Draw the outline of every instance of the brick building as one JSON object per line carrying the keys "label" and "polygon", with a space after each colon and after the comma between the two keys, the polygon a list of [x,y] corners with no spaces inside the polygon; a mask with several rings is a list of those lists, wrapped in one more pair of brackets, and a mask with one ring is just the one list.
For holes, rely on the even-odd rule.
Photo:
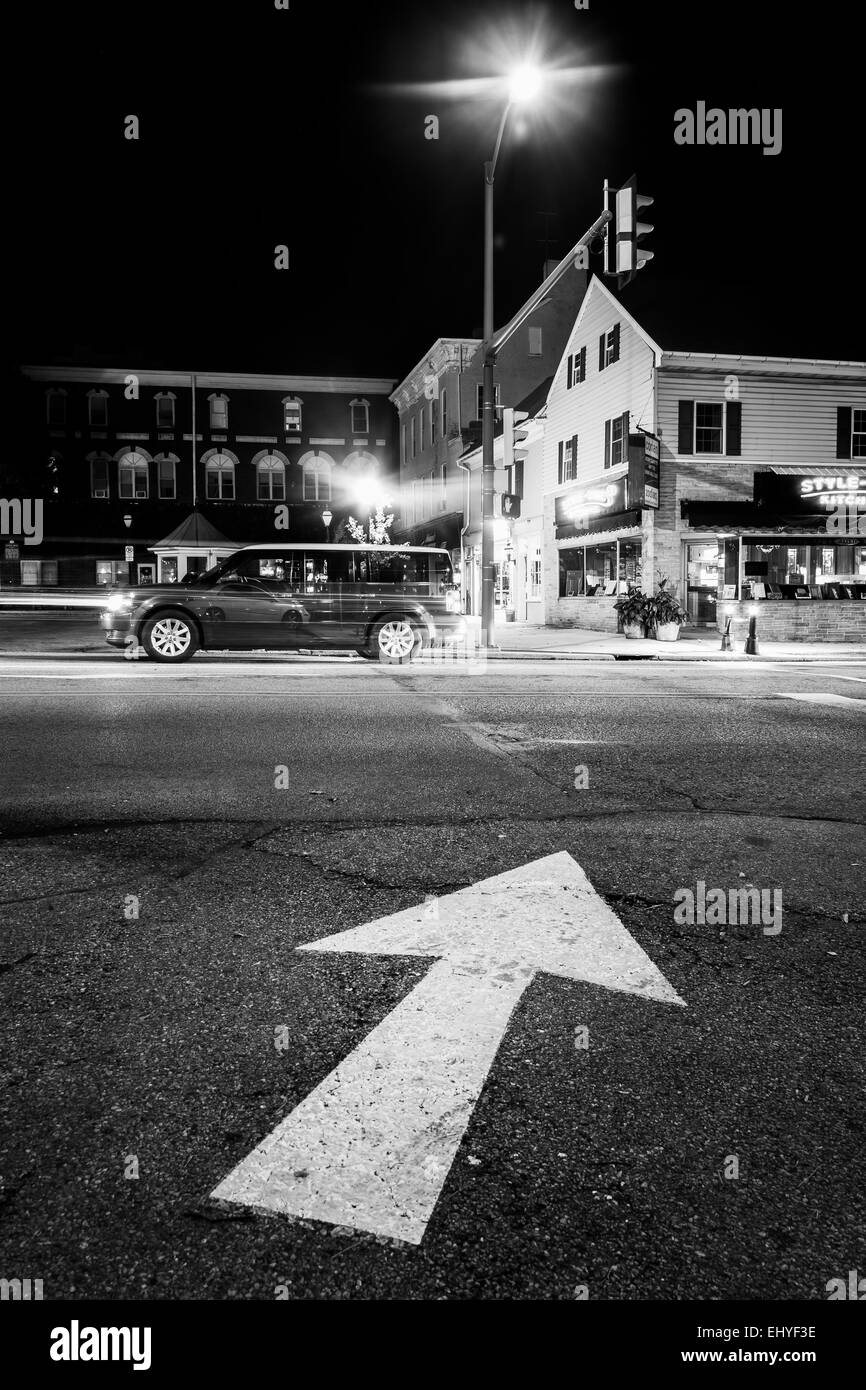
{"label": "brick building", "polygon": [[211,558],[245,543],[272,539],[339,539],[347,514],[362,512],[363,483],[396,473],[394,412],[389,400],[394,380],[359,378],[131,371],[96,368],[31,366],[21,368],[19,437],[25,440],[26,469],[18,466],[18,488],[43,500],[43,542],[31,547],[10,533],[0,538],[0,583],[82,586],[180,580],[185,569],[204,569]]}

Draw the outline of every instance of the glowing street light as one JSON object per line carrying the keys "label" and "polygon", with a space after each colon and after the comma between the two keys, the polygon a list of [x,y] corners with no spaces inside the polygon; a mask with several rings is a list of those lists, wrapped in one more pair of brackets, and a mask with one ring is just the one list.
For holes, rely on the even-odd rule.
{"label": "glowing street light", "polygon": [[534,64],[521,64],[510,73],[509,86],[510,102],[516,104],[522,104],[532,101],[541,89],[542,81],[541,71]]}
{"label": "glowing street light", "polygon": [[493,197],[495,172],[509,111],[512,105],[526,105],[538,95],[542,85],[543,74],[534,64],[524,63],[514,68],[509,75],[509,95],[500,121],[492,160],[484,164],[485,197],[483,337],[485,341],[482,384],[482,533],[481,556],[481,615],[482,641],[485,646],[492,645],[495,602],[494,524],[494,444],[495,422],[494,353],[490,345],[494,330],[493,277]]}

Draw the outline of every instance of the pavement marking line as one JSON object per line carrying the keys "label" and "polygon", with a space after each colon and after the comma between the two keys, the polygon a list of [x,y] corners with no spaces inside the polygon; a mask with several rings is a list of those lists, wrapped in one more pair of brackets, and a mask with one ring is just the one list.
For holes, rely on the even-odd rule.
{"label": "pavement marking line", "polygon": [[866,699],[862,699],[834,693],[824,693],[820,692],[808,693],[777,692],[780,698],[789,699],[812,703],[835,705],[847,705],[860,706],[866,709]]}
{"label": "pavement marking line", "polygon": [[212,1191],[212,1198],[365,1231],[417,1245],[421,1242],[516,1004],[538,971],[678,1005],[685,1004],[567,852],[558,852],[439,898],[433,916],[429,901],[298,948],[303,951],[439,957],[422,981],[313,1092]]}

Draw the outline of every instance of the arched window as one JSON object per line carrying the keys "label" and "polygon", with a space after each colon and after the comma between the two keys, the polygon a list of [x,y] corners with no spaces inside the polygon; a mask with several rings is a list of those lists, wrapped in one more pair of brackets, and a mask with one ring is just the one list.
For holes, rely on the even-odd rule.
{"label": "arched window", "polygon": [[368,451],[357,450],[347,455],[342,466],[347,473],[369,477],[380,473],[380,463],[377,457]]}
{"label": "arched window", "polygon": [[205,456],[206,474],[206,497],[210,500],[235,500],[235,471],[236,461],[227,452],[213,451]]}
{"label": "arched window", "polygon": [[320,453],[307,453],[299,461],[303,470],[303,497],[305,501],[331,501],[333,460],[328,455]]}
{"label": "arched window", "polygon": [[161,453],[154,458],[154,462],[157,468],[158,493],[159,499],[176,499],[176,468],[179,461],[178,457],[172,453]]}
{"label": "arched window", "polygon": [[125,450],[116,456],[118,465],[118,495],[120,499],[147,499],[149,495],[149,456],[142,450]]}
{"label": "arched window", "polygon": [[286,494],[286,464],[283,458],[270,451],[254,458],[257,472],[257,497],[259,501],[284,501]]}

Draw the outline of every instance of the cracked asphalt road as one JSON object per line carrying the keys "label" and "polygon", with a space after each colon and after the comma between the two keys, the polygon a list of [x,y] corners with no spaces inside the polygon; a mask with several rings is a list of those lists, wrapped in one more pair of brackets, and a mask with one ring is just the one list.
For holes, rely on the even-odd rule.
{"label": "cracked asphalt road", "polygon": [[[298,658],[274,665],[199,663],[178,671],[100,662],[1,664],[0,730],[4,795],[0,831],[0,996],[2,1000],[0,1270],[43,1278],[46,1298],[272,1298],[279,1284],[294,1298],[571,1299],[582,1284],[598,1299],[824,1299],[826,1281],[864,1263],[863,1137],[864,669],[501,664],[476,677]],[[210,1202],[213,1187],[387,1015],[426,973],[430,962],[402,957],[297,954],[296,947],[561,850],[570,852],[689,1007],[675,1009],[589,985],[538,975],[516,1010],[424,1238],[419,1247]],[[709,886],[782,889],[783,931],[674,923],[674,892],[701,879]],[[860,702],[826,706],[782,694],[839,694]],[[739,1157],[740,1178],[723,1177],[729,1155]],[[575,768],[585,767],[589,787],[575,788]]]}

